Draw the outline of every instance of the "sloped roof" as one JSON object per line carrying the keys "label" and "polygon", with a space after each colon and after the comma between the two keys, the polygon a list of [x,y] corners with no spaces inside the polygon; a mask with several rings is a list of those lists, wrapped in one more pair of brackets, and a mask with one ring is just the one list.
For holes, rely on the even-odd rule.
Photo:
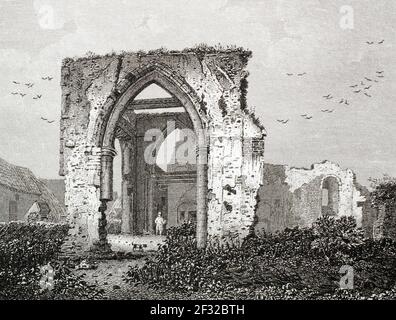
{"label": "sloped roof", "polygon": [[0,158],[0,184],[8,188],[18,192],[38,195],[42,194],[36,182],[36,178],[30,170],[26,168],[13,165]]}
{"label": "sloped roof", "polygon": [[55,196],[49,189],[44,182],[35,177],[33,173],[29,169],[13,165],[0,158],[0,185],[19,193],[30,194],[36,195],[39,197],[38,201],[45,202],[50,209],[49,220],[54,222],[59,221],[65,216],[65,209]]}
{"label": "sloped roof", "polygon": [[36,179],[38,187],[40,188],[41,193],[40,197],[40,201],[45,203],[49,206],[50,212],[48,218],[48,220],[54,222],[58,222],[64,219],[66,215],[66,213],[65,209],[53,193],[46,185],[42,180]]}
{"label": "sloped roof", "polygon": [[59,179],[40,179],[55,196],[63,207],[65,204],[65,182],[63,178]]}

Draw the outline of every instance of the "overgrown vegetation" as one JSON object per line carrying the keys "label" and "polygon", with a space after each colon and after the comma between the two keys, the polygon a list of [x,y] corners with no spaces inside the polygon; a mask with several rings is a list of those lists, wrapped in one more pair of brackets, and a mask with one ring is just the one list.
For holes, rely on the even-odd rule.
{"label": "overgrown vegetation", "polygon": [[[156,55],[177,54],[181,54],[192,53],[196,54],[200,58],[208,54],[227,53],[235,53],[240,55],[242,59],[243,63],[247,63],[248,59],[252,56],[252,52],[250,50],[234,45],[223,45],[219,43],[213,46],[205,43],[200,43],[191,47],[185,48],[181,50],[170,50],[165,47],[161,47],[156,49],[146,50],[139,50],[135,53],[140,57],[148,55]],[[106,57],[124,56],[130,53],[132,53],[124,50],[118,52],[113,51],[103,55],[97,54],[91,51],[87,51],[83,57],[65,58],[63,61],[63,65],[66,65],[74,61],[79,61],[89,59],[91,60]]]}
{"label": "overgrown vegetation", "polygon": [[[68,227],[65,225],[53,224],[28,224],[21,222],[13,222],[9,223],[0,224],[0,299],[71,299],[100,297],[100,292],[94,288],[87,286],[85,282],[78,277],[72,275],[71,271],[64,263],[59,261],[59,254],[63,243],[68,232]],[[50,290],[43,286],[43,283],[50,283],[50,274],[53,274],[53,286]],[[50,266],[54,271],[49,273],[43,271],[43,266]]]}
{"label": "overgrown vegetation", "polygon": [[209,45],[205,43],[201,43],[192,47],[186,48],[181,51],[181,53],[193,53],[197,55],[202,60],[204,56],[208,54],[227,53],[236,53],[240,55],[243,61],[243,63],[247,63],[248,59],[252,56],[252,52],[243,48],[244,47],[239,47],[235,45],[227,45],[225,46],[220,43],[214,46]]}
{"label": "overgrown vegetation", "polygon": [[381,178],[377,179],[370,179],[372,186],[373,190],[371,193],[371,202],[373,207],[380,209],[382,206],[388,209],[396,207],[396,178],[385,175]]}
{"label": "overgrown vegetation", "polygon": [[[376,241],[364,238],[361,230],[356,228],[356,224],[352,217],[343,217],[339,219],[325,217],[320,219],[310,228],[293,228],[273,235],[263,234],[250,236],[239,245],[231,241],[212,243],[204,250],[196,249],[195,226],[189,223],[169,230],[165,244],[160,247],[157,255],[147,260],[143,267],[131,267],[124,279],[129,283],[148,284],[155,288],[169,288],[172,292],[197,293],[209,298],[318,299],[351,299],[374,298],[383,299],[396,297],[395,283],[396,279],[396,243],[390,240]],[[343,266],[352,266],[354,271],[354,290],[340,290],[341,273],[339,269]]]}

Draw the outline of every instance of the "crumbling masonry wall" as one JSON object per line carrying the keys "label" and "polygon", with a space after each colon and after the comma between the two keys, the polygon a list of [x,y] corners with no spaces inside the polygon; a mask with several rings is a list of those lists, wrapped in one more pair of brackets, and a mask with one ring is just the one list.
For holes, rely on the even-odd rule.
{"label": "crumbling masonry wall", "polygon": [[363,204],[367,202],[360,190],[360,186],[356,183],[354,173],[349,169],[343,169],[338,165],[329,161],[323,161],[325,162],[313,164],[310,169],[289,167],[289,166],[265,164],[264,169],[264,182],[258,193],[260,201],[257,210],[257,219],[256,230],[260,230],[264,229],[267,232],[275,232],[290,227],[300,226],[303,227],[310,226],[317,218],[326,213],[322,211],[322,194],[323,182],[326,178],[331,177],[338,181],[338,198],[337,207],[335,213],[335,217],[346,216],[351,216],[355,217],[358,227],[362,226],[363,208]]}
{"label": "crumbling masonry wall", "polygon": [[387,208],[383,205],[376,213],[375,221],[373,223],[373,238],[376,239],[388,238],[392,239],[396,239],[396,207],[391,207]]}
{"label": "crumbling masonry wall", "polygon": [[[208,50],[202,49],[190,49],[180,52],[124,53],[64,60],[61,73],[62,101],[60,153],[60,173],[65,176],[66,191],[65,202],[71,227],[69,248],[75,250],[87,250],[99,240],[99,215],[101,179],[101,159],[105,153],[109,154],[108,146],[104,150],[103,137],[109,124],[109,118],[119,108],[126,108],[121,102],[135,85],[144,79],[155,82],[174,94],[175,87],[193,105],[200,118],[208,143],[207,186],[207,230],[210,236],[223,236],[234,232],[243,238],[253,223],[257,191],[262,181],[264,142],[265,131],[250,112],[246,102],[247,80],[246,66],[251,53],[240,49],[220,50]],[[188,101],[180,101],[185,106]]]}

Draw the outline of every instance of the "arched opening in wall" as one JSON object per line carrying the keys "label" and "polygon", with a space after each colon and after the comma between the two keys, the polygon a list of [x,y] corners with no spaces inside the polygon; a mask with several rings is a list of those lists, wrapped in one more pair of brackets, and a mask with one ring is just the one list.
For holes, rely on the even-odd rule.
{"label": "arched opening in wall", "polygon": [[335,216],[338,214],[339,206],[339,187],[340,189],[338,178],[330,176],[323,179],[322,184],[321,190],[322,194],[321,199],[321,210],[322,216]]}
{"label": "arched opening in wall", "polygon": [[115,148],[118,154],[113,161],[113,200],[108,202],[107,211],[107,232],[127,234],[139,236],[155,235],[159,233],[165,235],[168,228],[196,218],[197,212],[197,138],[191,118],[185,107],[178,98],[154,83],[143,89],[135,98],[128,100],[114,127]]}

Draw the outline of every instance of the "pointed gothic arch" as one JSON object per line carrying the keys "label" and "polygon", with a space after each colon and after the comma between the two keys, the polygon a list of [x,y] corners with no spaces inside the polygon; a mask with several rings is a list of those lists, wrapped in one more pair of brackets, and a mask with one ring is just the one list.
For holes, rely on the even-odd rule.
{"label": "pointed gothic arch", "polygon": [[[123,52],[119,54],[64,59],[61,72],[62,104],[60,131],[60,174],[65,176],[65,200],[70,226],[69,237],[64,246],[65,251],[82,252],[106,247],[105,225],[106,221],[106,206],[112,195],[112,162],[115,155],[114,144],[115,134],[126,142],[125,150],[134,148],[127,145],[135,140],[136,117],[123,110],[130,110],[136,115],[138,108],[132,100],[146,87],[154,83],[171,93],[186,110],[185,116],[189,116],[197,136],[198,171],[197,184],[198,237],[197,241],[200,248],[205,245],[207,232],[213,240],[218,237],[222,238],[234,233],[242,239],[247,236],[253,223],[257,191],[262,181],[265,130],[249,110],[246,99],[247,77],[247,65],[251,52],[241,48],[224,50],[212,49],[208,51],[192,49],[177,51]],[[126,173],[124,181],[131,182],[133,169]],[[139,156],[146,146],[139,137]],[[237,194],[228,192],[223,188],[231,185]],[[126,184],[126,195],[133,188]],[[128,122],[128,113],[132,121]]]}
{"label": "pointed gothic arch", "polygon": [[207,239],[207,168],[208,159],[207,144],[204,128],[206,128],[207,121],[199,103],[199,99],[185,81],[166,66],[159,64],[154,64],[141,68],[139,68],[129,73],[125,80],[116,87],[112,96],[107,102],[111,104],[103,125],[99,134],[102,151],[101,160],[100,199],[102,204],[99,210],[102,214],[99,233],[100,240],[106,243],[106,203],[112,200],[113,192],[113,160],[116,155],[114,145],[117,124],[128,104],[141,92],[147,87],[154,83],[162,88],[178,99],[186,110],[191,120],[197,139],[197,210],[197,245],[201,248],[205,247]]}

